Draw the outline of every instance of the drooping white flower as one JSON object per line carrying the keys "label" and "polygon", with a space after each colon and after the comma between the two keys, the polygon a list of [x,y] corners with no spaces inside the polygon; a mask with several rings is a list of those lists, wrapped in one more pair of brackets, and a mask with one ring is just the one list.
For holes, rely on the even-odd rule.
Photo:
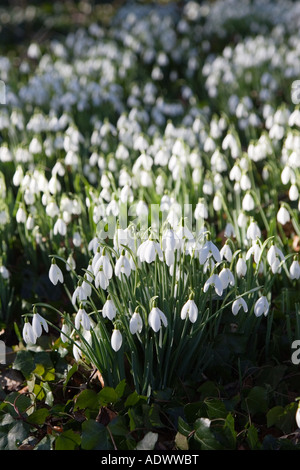
{"label": "drooping white flower", "polygon": [[66,268],[67,271],[75,270],[76,268],[76,263],[72,253],[71,252],[67,259]]}
{"label": "drooping white flower", "polygon": [[122,274],[126,275],[126,277],[129,277],[131,272],[131,266],[129,261],[123,252],[119,258],[116,263],[115,266],[115,272],[116,276],[120,279],[122,278]]}
{"label": "drooping white flower", "polygon": [[198,317],[198,308],[194,300],[190,298],[183,306],[181,310],[181,319],[184,320],[185,320],[187,316],[191,322],[191,323],[195,323]]}
{"label": "drooping white flower", "polygon": [[236,272],[239,278],[240,277],[244,277],[246,275],[247,269],[247,265],[244,259],[240,256],[237,262],[236,267]]}
{"label": "drooping white flower", "polygon": [[75,341],[73,345],[72,352],[73,350],[73,355],[76,362],[79,362],[81,358],[82,354],[82,350],[80,348],[80,343],[77,341]]}
{"label": "drooping white flower", "polygon": [[290,221],[290,215],[287,209],[283,206],[281,206],[281,207],[277,213],[277,221],[282,225],[284,225]]}
{"label": "drooping white flower", "polygon": [[220,250],[221,261],[222,259],[226,259],[229,262],[233,261],[232,260],[232,251],[228,243],[225,243],[221,249]]}
{"label": "drooping white flower", "polygon": [[265,296],[261,296],[256,302],[254,308],[254,313],[256,317],[260,317],[262,315],[267,316],[269,309],[269,303],[266,297]]}
{"label": "drooping white flower", "polygon": [[75,320],[75,327],[78,331],[80,329],[80,325],[82,325],[83,329],[87,331],[89,331],[91,326],[90,318],[85,310],[82,305],[81,305],[76,315]]}
{"label": "drooping white flower", "polygon": [[83,287],[81,282],[79,282],[72,296],[72,303],[75,307],[76,305],[76,301],[80,302],[79,303],[84,301],[88,298],[87,297],[86,293]]}
{"label": "drooping white flower", "polygon": [[154,241],[155,240],[148,239],[139,246],[137,251],[137,255],[142,263],[144,261],[151,264],[155,259],[157,255],[161,261],[162,259],[163,261],[163,254],[159,243]]}
{"label": "drooping white flower", "polygon": [[222,283],[223,289],[225,289],[229,286],[228,285],[234,286],[235,282],[235,280],[233,274],[229,268],[224,268],[220,271],[219,276],[219,277]]}
{"label": "drooping white flower", "polygon": [[298,260],[296,259],[294,259],[290,267],[289,271],[291,279],[296,279],[297,281],[300,277],[300,264]]}
{"label": "drooping white flower", "polygon": [[111,343],[112,349],[116,352],[121,348],[122,344],[122,336],[121,332],[117,329],[114,329],[111,338]]}
{"label": "drooping white flower", "polygon": [[258,222],[256,222],[252,220],[247,230],[247,238],[250,240],[256,240],[256,239],[261,237],[261,231],[257,223]]}
{"label": "drooping white flower", "polygon": [[235,230],[232,224],[231,223],[227,223],[225,228],[224,231],[224,235],[226,238],[235,237]]}
{"label": "drooping white flower", "polygon": [[48,325],[45,319],[39,314],[34,310],[33,318],[32,323],[32,328],[36,338],[40,337],[42,334],[42,329],[44,329],[46,333],[47,332],[49,331]]}
{"label": "drooping white flower", "polygon": [[261,254],[261,247],[258,241],[254,241],[256,242],[253,242],[251,247],[248,250],[246,254],[246,260],[251,259],[249,258],[253,255],[254,260],[256,264],[258,264]]}
{"label": "drooping white flower", "polygon": [[222,282],[219,276],[220,275],[214,274],[205,282],[203,289],[204,292],[207,292],[210,286],[213,286],[217,295],[221,296],[223,292],[223,287]]}
{"label": "drooping white flower", "polygon": [[54,259],[55,258],[53,258],[51,266],[49,270],[49,278],[51,282],[55,285],[59,282],[63,283],[64,281],[63,274],[61,270],[57,265]]}
{"label": "drooping white flower", "polygon": [[10,273],[6,267],[2,265],[0,265],[0,276],[4,279],[9,279],[10,275]]}
{"label": "drooping white flower", "polygon": [[68,336],[69,338],[70,336],[72,331],[70,325],[68,323],[64,322],[61,329],[60,337],[63,343],[67,343],[69,340]]}
{"label": "drooping white flower", "polygon": [[32,325],[28,322],[30,321],[26,321],[24,325],[22,335],[25,342],[25,343],[30,344],[35,344],[37,339],[37,337],[34,331]]}
{"label": "drooping white flower", "polygon": [[268,251],[267,256],[267,260],[271,268],[273,273],[277,273],[280,268],[280,263],[285,260],[284,256],[282,252],[277,246],[273,245],[272,245]]}
{"label": "drooping white flower", "polygon": [[221,261],[221,257],[220,252],[216,245],[210,240],[208,240],[200,250],[199,253],[199,258],[200,264],[204,264],[209,257],[211,256],[215,259],[216,263]]}
{"label": "drooping white flower", "polygon": [[166,328],[168,324],[168,323],[167,319],[164,313],[157,307],[153,307],[150,312],[148,317],[148,321],[149,325],[153,330],[154,332],[158,332],[163,324]]}
{"label": "drooping white flower", "polygon": [[104,253],[102,253],[98,260],[94,265],[94,272],[96,276],[98,272],[101,268],[108,281],[113,275],[113,269],[110,262],[109,257]]}
{"label": "drooping white flower", "polygon": [[141,333],[143,326],[142,318],[138,312],[134,312],[130,320],[129,326],[131,334]]}
{"label": "drooping white flower", "polygon": [[233,302],[232,307],[232,311],[233,315],[237,315],[238,311],[239,313],[240,308],[243,308],[244,312],[248,312],[248,307],[245,301],[242,297],[239,297]]}
{"label": "drooping white flower", "polygon": [[252,211],[255,207],[255,203],[253,198],[251,194],[249,193],[247,193],[244,197],[242,201],[242,207],[244,211],[248,212]]}
{"label": "drooping white flower", "polygon": [[95,277],[95,286],[98,290],[99,287],[104,290],[105,290],[108,288],[109,284],[109,280],[105,274],[102,268],[103,267],[101,267]]}
{"label": "drooping white flower", "polygon": [[102,312],[103,318],[107,318],[112,321],[115,318],[117,311],[116,307],[112,299],[111,300],[109,296],[103,306]]}

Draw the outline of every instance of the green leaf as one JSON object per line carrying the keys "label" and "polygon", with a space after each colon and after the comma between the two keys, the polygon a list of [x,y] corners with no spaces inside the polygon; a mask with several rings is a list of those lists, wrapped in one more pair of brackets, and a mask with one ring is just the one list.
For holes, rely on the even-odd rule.
{"label": "green leaf", "polygon": [[284,408],[281,406],[276,406],[270,409],[267,414],[267,427],[275,426],[279,429],[286,434],[290,433],[294,430],[295,426],[295,415],[297,410],[298,404],[295,402],[289,404]]}
{"label": "green leaf", "polygon": [[227,444],[226,442],[226,447],[234,450],[236,447],[236,441],[237,433],[235,430],[235,423],[233,415],[230,412],[227,416],[223,427],[224,435],[226,438]]}
{"label": "green leaf", "polygon": [[97,393],[93,390],[85,389],[87,390],[84,390],[77,396],[74,408],[74,411],[89,409],[92,410],[97,410],[99,407],[99,398]]}
{"label": "green leaf", "polygon": [[43,390],[45,393],[45,404],[51,407],[53,405],[54,399],[53,394],[51,388],[47,382],[43,382],[42,386]]}
{"label": "green leaf", "polygon": [[179,416],[178,421],[178,430],[183,436],[188,437],[191,433],[193,430],[193,428],[188,424]]}
{"label": "green leaf", "polygon": [[207,417],[207,409],[203,401],[198,402],[190,403],[184,406],[184,414],[188,423],[194,423],[195,419],[202,417]]}
{"label": "green leaf", "polygon": [[77,448],[79,446],[81,442],[81,438],[79,434],[74,432],[72,429],[68,429],[70,430],[65,431],[58,436],[55,441],[55,450],[73,450]]}
{"label": "green leaf", "polygon": [[55,441],[55,436],[53,435],[48,434],[35,446],[33,450],[53,450],[53,445]]}
{"label": "green leaf", "polygon": [[19,421],[11,427],[7,435],[7,450],[15,450],[22,444],[23,440],[25,440],[28,435],[29,431],[29,426],[21,421]]}
{"label": "green leaf", "polygon": [[83,422],[82,427],[82,435],[81,448],[84,450],[110,450],[112,447],[111,443],[110,443],[108,431],[105,426],[95,421],[90,419]]}
{"label": "green leaf", "polygon": [[247,439],[249,446],[251,450],[257,450],[261,449],[261,444],[259,440],[258,432],[254,425],[252,423],[247,430]]}
{"label": "green leaf", "polygon": [[47,408],[40,408],[32,413],[27,419],[27,422],[37,425],[42,425],[44,424],[47,417],[49,416],[50,412]]}
{"label": "green leaf", "polygon": [[267,391],[265,388],[258,386],[254,386],[250,391],[244,399],[242,403],[243,409],[253,415],[257,413],[266,413],[268,409],[268,400]]}
{"label": "green leaf", "polygon": [[195,431],[194,436],[195,440],[199,442],[201,446],[201,450],[220,450],[223,448],[220,444],[216,439],[210,428],[211,421],[207,418],[198,418],[195,423]]}
{"label": "green leaf", "polygon": [[119,399],[119,397],[116,391],[111,387],[105,387],[98,393],[99,401],[101,406],[107,406],[107,405],[116,403]]}
{"label": "green leaf", "polygon": [[125,407],[132,407],[136,405],[141,402],[145,402],[147,401],[147,397],[140,395],[135,391],[133,393],[128,396],[125,402]]}
{"label": "green leaf", "polygon": [[125,379],[123,380],[116,386],[115,391],[119,399],[122,398],[126,388],[126,383]]}
{"label": "green leaf", "polygon": [[22,350],[17,353],[15,360],[13,364],[13,369],[18,370],[23,374],[26,379],[29,379],[36,366],[34,361],[33,356],[30,352],[25,350]]}
{"label": "green leaf", "polygon": [[155,447],[156,443],[158,439],[158,433],[148,432],[141,441],[137,444],[136,449],[137,450],[153,450]]}
{"label": "green leaf", "polygon": [[207,408],[207,415],[209,419],[225,419],[228,413],[224,404],[222,401],[216,398],[210,398],[205,400],[205,404]]}

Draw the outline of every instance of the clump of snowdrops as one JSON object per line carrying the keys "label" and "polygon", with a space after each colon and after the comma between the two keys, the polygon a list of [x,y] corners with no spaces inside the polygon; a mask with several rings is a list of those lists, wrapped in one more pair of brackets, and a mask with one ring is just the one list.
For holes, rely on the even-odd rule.
{"label": "clump of snowdrops", "polygon": [[[262,325],[266,352],[272,341],[273,299],[287,307],[280,288],[297,289],[300,273],[298,247],[295,241],[300,236],[299,215],[300,204],[299,107],[291,102],[287,91],[298,77],[299,46],[296,4],[289,1],[289,9],[265,1],[263,14],[258,3],[216,1],[202,6],[190,1],[185,3],[181,16],[171,4],[158,10],[144,5],[124,6],[112,21],[109,31],[97,24],[70,34],[62,41],[52,41],[48,49],[32,43],[18,71],[18,84],[8,89],[6,107],[0,108],[0,128],[3,141],[0,148],[0,228],[3,255],[0,264],[2,304],[8,304],[12,278],[7,266],[14,250],[14,235],[23,249],[26,261],[36,273],[41,259],[53,286],[65,288],[70,303],[60,306],[43,303],[34,292],[34,311],[24,317],[23,337],[26,343],[35,343],[48,326],[41,311],[53,310],[64,323],[58,328],[63,348],[71,348],[76,361],[84,361],[100,371],[105,384],[114,385],[130,374],[138,393],[149,393],[190,377],[197,378],[213,363],[216,339],[228,333],[246,338],[249,357],[257,346],[257,335]],[[229,20],[257,17],[257,11],[269,24],[249,22],[249,33],[236,44],[220,45],[214,51],[215,37],[224,38],[230,30]],[[2,57],[1,80],[15,84],[15,71],[10,60]],[[291,340],[295,306],[290,304],[284,317]]]}

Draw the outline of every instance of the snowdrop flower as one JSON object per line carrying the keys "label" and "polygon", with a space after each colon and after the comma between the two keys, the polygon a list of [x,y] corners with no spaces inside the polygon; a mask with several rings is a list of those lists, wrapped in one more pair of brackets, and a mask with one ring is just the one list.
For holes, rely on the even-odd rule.
{"label": "snowdrop flower", "polygon": [[217,295],[221,296],[223,292],[223,286],[222,282],[220,278],[217,274],[214,274],[205,282],[203,290],[205,292],[207,292],[210,286],[213,286]]}
{"label": "snowdrop flower", "polygon": [[61,340],[63,343],[67,343],[69,340],[68,336],[69,337],[70,336],[72,331],[70,325],[65,322],[64,322],[62,326],[60,336]]}
{"label": "snowdrop flower", "polygon": [[269,304],[267,299],[265,296],[261,296],[256,302],[254,308],[254,313],[256,317],[259,317],[264,314],[264,316],[267,316],[269,309]]}
{"label": "snowdrop flower", "polygon": [[101,289],[105,290],[108,288],[109,284],[109,280],[105,274],[102,267],[100,267],[95,277],[95,287],[98,288],[100,287]]}
{"label": "snowdrop flower", "polygon": [[141,333],[143,326],[142,318],[141,318],[140,314],[136,311],[135,311],[132,316],[130,320],[129,326],[131,334]]}
{"label": "snowdrop flower", "polygon": [[97,276],[98,271],[101,269],[108,280],[113,276],[113,269],[110,262],[109,257],[105,254],[105,250],[103,250],[102,254],[94,265],[94,272]]}
{"label": "snowdrop flower", "polygon": [[219,249],[216,246],[211,240],[208,240],[200,250],[199,254],[199,258],[200,264],[204,264],[209,257],[212,255],[216,262],[221,262],[221,257]]}
{"label": "snowdrop flower", "polygon": [[256,239],[261,237],[261,231],[257,223],[253,220],[252,220],[247,230],[247,238],[252,240],[256,240]]}
{"label": "snowdrop flower", "polygon": [[284,256],[282,252],[279,248],[274,245],[272,245],[268,251],[267,256],[267,260],[269,264],[271,267],[273,273],[275,274],[278,270],[280,266],[281,261],[285,260]]}
{"label": "snowdrop flower", "polygon": [[243,308],[244,312],[248,312],[248,307],[245,301],[242,297],[240,297],[235,300],[232,305],[232,311],[233,315],[237,315],[238,311],[239,313],[240,308]]}
{"label": "snowdrop flower", "polygon": [[86,297],[90,297],[92,293],[92,288],[90,284],[92,281],[91,277],[90,275],[86,273],[83,280],[82,285],[83,290],[85,291]]}
{"label": "snowdrop flower", "polygon": [[254,260],[256,264],[258,264],[261,254],[261,247],[258,241],[254,241],[256,242],[253,242],[251,247],[248,250],[246,254],[246,260],[250,259],[251,255],[253,255]]}
{"label": "snowdrop flower", "polygon": [[117,329],[114,329],[111,338],[111,343],[112,349],[116,352],[121,348],[122,344],[122,336],[121,332]]}
{"label": "snowdrop flower", "polygon": [[102,312],[103,318],[107,318],[112,321],[115,317],[117,312],[117,310],[112,299],[110,299],[110,296],[108,296],[106,301],[103,306]]}
{"label": "snowdrop flower", "polygon": [[57,265],[54,258],[52,260],[51,266],[49,270],[49,278],[51,282],[55,285],[59,282],[63,283],[64,281],[63,274],[61,270]]}
{"label": "snowdrop flower", "polygon": [[231,223],[227,223],[224,231],[224,236],[227,238],[234,237],[235,235],[235,231],[233,225]]}
{"label": "snowdrop flower", "polygon": [[80,361],[82,354],[81,348],[80,347],[80,343],[77,341],[75,341],[73,345],[73,346],[72,350],[75,361],[78,362]]}
{"label": "snowdrop flower", "polygon": [[240,277],[244,277],[246,274],[247,270],[247,266],[245,260],[240,256],[237,262],[236,267],[236,272],[239,278]]}
{"label": "snowdrop flower", "polygon": [[295,258],[292,263],[289,270],[290,276],[292,280],[294,279],[298,280],[300,277],[300,264],[297,258]]}
{"label": "snowdrop flower", "polygon": [[54,235],[60,234],[61,236],[65,236],[67,232],[67,226],[63,219],[62,218],[58,218],[53,228],[53,231]]}
{"label": "snowdrop flower", "polygon": [[72,254],[72,253],[68,256],[66,266],[67,271],[75,270],[76,268],[76,263]]}
{"label": "snowdrop flower", "polygon": [[223,268],[219,274],[219,277],[222,283],[223,289],[225,290],[228,286],[229,285],[234,286],[235,282],[234,276],[233,275],[229,268]]}
{"label": "snowdrop flower", "polygon": [[207,219],[208,217],[208,210],[206,204],[205,205],[204,201],[199,201],[196,206],[194,213],[194,216],[196,220],[203,219]]}
{"label": "snowdrop flower", "polygon": [[244,211],[248,212],[252,211],[255,207],[255,203],[253,198],[250,193],[247,193],[244,197],[242,201],[242,207]]}
{"label": "snowdrop flower", "polygon": [[198,317],[198,308],[195,302],[192,298],[189,298],[188,300],[183,306],[181,310],[181,319],[184,320],[185,320],[187,316],[191,322],[191,323],[195,323]]}
{"label": "snowdrop flower", "polygon": [[24,223],[25,225],[27,218],[26,213],[23,207],[21,206],[20,206],[17,211],[16,216],[16,221],[19,223]]}
{"label": "snowdrop flower", "polygon": [[137,255],[142,263],[144,260],[145,262],[150,263],[154,261],[157,255],[162,262],[163,258],[163,254],[159,243],[151,239],[148,239],[139,246],[137,251]]}
{"label": "snowdrop flower", "polygon": [[222,259],[226,259],[229,263],[230,262],[232,261],[232,251],[229,245],[230,244],[226,242],[220,250],[221,261]]}
{"label": "snowdrop flower", "polygon": [[128,259],[125,255],[125,251],[123,250],[121,255],[119,259],[117,261],[115,265],[115,273],[117,277],[121,280],[122,276],[121,275],[123,274],[127,276],[125,277],[129,277],[131,272],[131,267],[130,263]]}
{"label": "snowdrop flower", "polygon": [[83,307],[82,303],[76,315],[75,320],[75,327],[78,331],[80,328],[80,326],[81,324],[84,330],[89,331],[91,326],[90,319],[88,315]]}
{"label": "snowdrop flower", "polygon": [[49,331],[48,325],[46,321],[41,315],[37,313],[35,309],[34,310],[32,324],[32,328],[36,338],[40,337],[42,335],[42,331],[43,327],[46,333],[47,332]]}
{"label": "snowdrop flower", "polygon": [[24,325],[22,335],[25,342],[25,343],[30,344],[35,344],[37,339],[37,337],[35,333],[31,324],[26,320]]}
{"label": "snowdrop flower", "polygon": [[166,328],[168,324],[167,319],[164,313],[157,307],[153,307],[150,312],[148,318],[148,322],[149,326],[153,329],[154,332],[158,332],[163,324]]}
{"label": "snowdrop flower", "polygon": [[9,279],[10,275],[9,271],[8,270],[5,266],[1,265],[0,266],[0,274],[3,279]]}
{"label": "snowdrop flower", "polygon": [[246,227],[248,219],[246,214],[242,211],[241,211],[238,216],[237,223],[240,228]]}
{"label": "snowdrop flower", "polygon": [[75,307],[76,305],[76,301],[80,302],[79,303],[86,300],[87,298],[86,292],[82,286],[82,282],[80,280],[72,296],[72,303]]}
{"label": "snowdrop flower", "polygon": [[283,206],[281,206],[281,207],[277,213],[277,221],[282,225],[284,225],[290,221],[290,215],[287,209]]}

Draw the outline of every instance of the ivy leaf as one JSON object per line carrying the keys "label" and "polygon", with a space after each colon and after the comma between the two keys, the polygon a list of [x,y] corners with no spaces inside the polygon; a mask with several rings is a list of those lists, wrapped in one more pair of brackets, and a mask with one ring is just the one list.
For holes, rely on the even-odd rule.
{"label": "ivy leaf", "polygon": [[17,354],[14,362],[12,368],[19,371],[24,375],[25,379],[29,379],[31,374],[35,369],[36,367],[35,362],[33,356],[30,352],[25,350],[20,350]]}
{"label": "ivy leaf", "polygon": [[84,450],[109,450],[113,447],[110,442],[108,431],[105,426],[101,424],[96,422],[95,420],[90,419],[83,422],[82,427],[82,435],[81,448]]}
{"label": "ivy leaf", "polygon": [[194,436],[195,440],[199,442],[201,446],[201,450],[220,450],[223,448],[220,444],[216,439],[210,428],[211,421],[207,418],[198,418],[195,423],[195,431]]}
{"label": "ivy leaf", "polygon": [[70,430],[65,431],[58,436],[55,441],[55,450],[73,450],[77,448],[80,444],[81,443],[81,439],[80,435],[75,432],[72,429],[68,429]]}

